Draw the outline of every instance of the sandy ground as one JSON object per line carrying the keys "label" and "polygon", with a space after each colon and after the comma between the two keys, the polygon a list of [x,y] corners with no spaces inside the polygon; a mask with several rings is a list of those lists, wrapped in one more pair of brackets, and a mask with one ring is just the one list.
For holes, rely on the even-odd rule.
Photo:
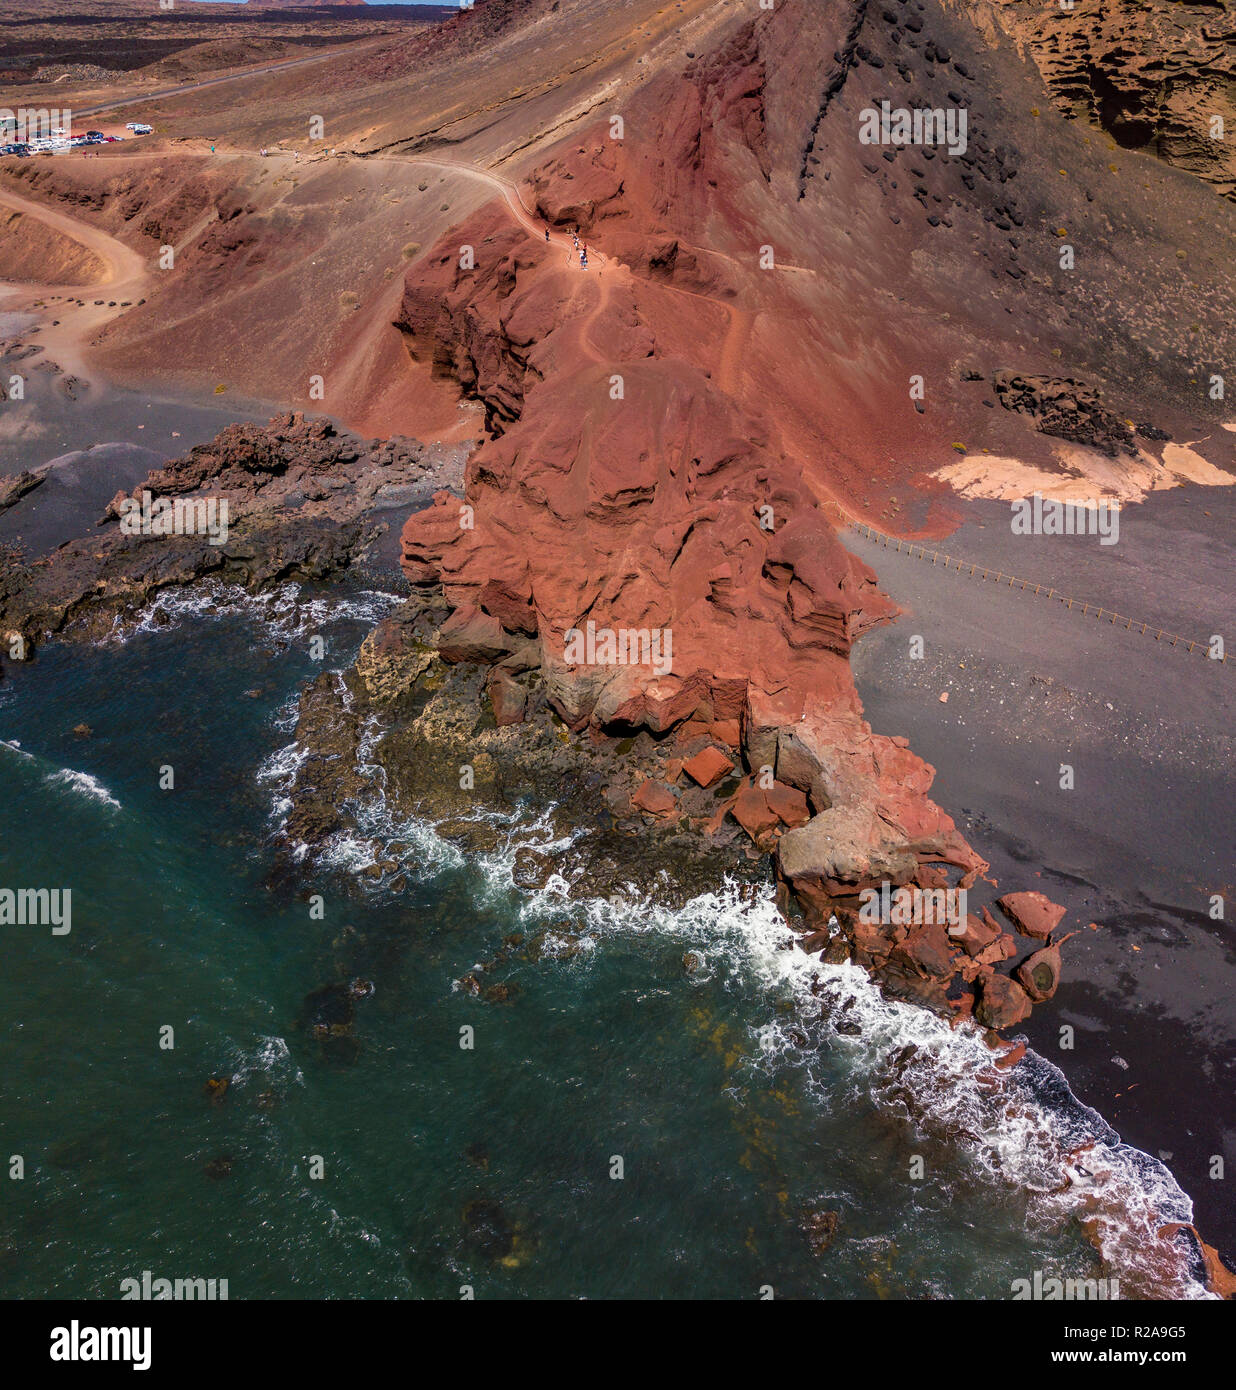
{"label": "sandy ground", "polygon": [[142,297],[148,286],[151,272],[147,261],[132,249],[100,229],[0,187],[0,207],[15,210],[87,247],[103,267],[103,274],[90,285],[35,285],[11,286],[17,293],[6,298],[5,310],[26,310],[45,303],[50,311],[41,314],[39,338],[47,353],[66,371],[87,383],[91,377],[86,364],[86,345],[101,326],[122,313],[125,302],[133,303]]}
{"label": "sandy ground", "polygon": [[1192,445],[1209,441],[1196,440],[1191,443],[1165,443],[1159,459],[1143,447],[1134,460],[1123,456],[1113,459],[1097,450],[1059,441],[1052,448],[1065,474],[1039,469],[1015,458],[973,454],[938,471],[934,476],[950,484],[962,497],[1012,500],[1030,496],[1036,491],[1046,498],[1063,501],[1086,501],[1101,497],[1140,502],[1152,491],[1170,489],[1191,481],[1206,486],[1232,486],[1236,477],[1206,461]]}
{"label": "sandy ground", "polygon": [[[1116,1127],[1126,1141],[1164,1158],[1195,1202],[1199,1226],[1231,1262],[1236,1254],[1236,1213],[1225,1183],[1209,1178],[1210,1155],[1236,1165],[1236,1003],[1227,984],[1236,961],[1236,760],[1233,756],[1236,661],[1221,665],[993,583],[973,580],[850,535],[845,543],[876,569],[883,587],[909,612],[896,623],[862,639],[852,660],[872,728],[903,736],[939,770],[933,794],[990,863],[1003,891],[1038,888],[1070,909],[1063,930],[1082,929],[1064,948],[1064,982],[1052,1006],[1038,1010],[1027,1029],[1032,1045],[1061,1066],[1077,1094]],[[1123,510],[1119,545],[1100,548],[1097,538],[1013,537],[1007,503],[966,503],[967,523],[943,544],[950,553],[1014,573],[1192,637],[1236,636],[1230,579],[1236,560],[1236,499],[1229,488],[1188,488],[1153,495],[1145,505]],[[1208,917],[1212,892],[1225,895],[1227,923]],[[1074,767],[1075,789],[1060,789],[1060,764]],[[1058,1029],[1074,1027],[1075,1048],[1062,1050]],[[924,659],[909,658],[913,635],[924,638]]]}

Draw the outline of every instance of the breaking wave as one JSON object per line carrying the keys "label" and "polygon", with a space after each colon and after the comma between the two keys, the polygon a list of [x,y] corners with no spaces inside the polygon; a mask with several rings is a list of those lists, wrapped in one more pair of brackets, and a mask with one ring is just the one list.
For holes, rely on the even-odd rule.
{"label": "breaking wave", "polygon": [[366,589],[351,594],[305,597],[304,586],[292,580],[254,593],[237,584],[206,580],[191,586],[163,589],[133,615],[118,615],[103,643],[121,645],[140,633],[165,632],[187,623],[222,617],[244,617],[263,625],[272,635],[290,641],[303,638],[335,623],[354,621],[374,625],[403,600],[401,595],[384,590]]}
{"label": "breaking wave", "polygon": [[45,780],[50,784],[65,787],[81,795],[116,809],[120,809],[121,804],[102,783],[90,774],[66,768],[46,776]]}
{"label": "breaking wave", "polygon": [[1029,1195],[1033,1216],[1048,1229],[1079,1221],[1127,1297],[1210,1299],[1188,1246],[1158,1237],[1166,1223],[1193,1221],[1192,1202],[1162,1162],[1126,1144],[1101,1116],[1074,1096],[1061,1069],[1031,1051],[1008,1072],[998,1068],[977,1027],[968,1023],[957,1028],[921,1007],[887,999],[866,972],[851,964],[833,965],[803,951],[776,907],[771,890],[729,883],[674,910],[650,901],[593,900],[584,905],[591,929],[601,941],[609,933],[658,933],[689,941],[700,959],[701,980],[720,970],[772,1001],[792,999],[796,1008],[751,1025],[760,1067],[800,1069],[808,1089],[824,1102],[824,1083],[816,1067],[820,1049],[845,1049],[851,1088],[908,1126],[918,1140],[944,1145],[965,1159],[974,1178],[1000,1192],[1014,1185]]}
{"label": "breaking wave", "polygon": [[[426,819],[393,811],[386,794],[385,772],[372,753],[383,730],[372,716],[363,727],[356,764],[369,789],[354,811],[356,831],[335,836],[317,858],[321,866],[354,876],[365,893],[396,891],[400,875],[422,884],[448,871],[471,870],[469,888],[479,906],[497,903],[549,931],[570,919],[569,969],[584,968],[612,936],[653,935],[690,943],[698,982],[716,982],[754,1000],[752,1067],[797,1071],[805,1088],[823,1107],[838,1104],[835,1060],[843,1055],[850,1095],[904,1125],[917,1142],[944,1147],[975,1182],[998,1194],[1014,1187],[1026,1195],[1032,1220],[1046,1232],[1080,1226],[1126,1297],[1209,1300],[1195,1253],[1188,1244],[1159,1237],[1164,1225],[1193,1221],[1192,1201],[1161,1161],[1126,1144],[1104,1118],[1074,1095],[1060,1069],[1031,1050],[1005,1071],[970,1020],[956,1027],[919,1006],[887,999],[863,969],[805,953],[776,906],[772,888],[728,879],[716,889],[675,905],[632,883],[602,898],[572,887],[583,870],[566,853],[586,832],[561,832],[552,809],[473,812],[470,821],[487,827],[492,848],[464,852]],[[257,774],[272,792],[272,819],[280,825],[291,807],[289,794],[306,751],[293,742],[271,754]],[[526,890],[517,880],[518,851],[533,850],[557,863],[539,887]],[[293,856],[302,860],[310,850],[301,844]]]}
{"label": "breaking wave", "polygon": [[775,905],[772,889],[732,881],[675,907],[631,886],[609,897],[572,897],[570,880],[560,871],[532,892],[518,889],[514,875],[518,849],[558,855],[578,839],[555,832],[550,810],[532,819],[488,813],[483,817],[499,834],[495,849],[466,856],[425,821],[393,814],[379,784],[368,803],[358,809],[359,836],[339,837],[322,855],[326,866],[366,877],[366,890],[375,889],[373,866],[387,859],[421,882],[466,864],[478,873],[473,891],[480,902],[516,894],[520,919],[547,927],[571,914],[571,969],[593,957],[608,937],[635,934],[675,938],[689,944],[697,959],[696,980],[715,981],[766,1002],[750,1025],[756,1067],[795,1070],[821,1105],[837,1105],[835,1072],[820,1063],[843,1050],[852,1095],[904,1123],[918,1142],[945,1146],[975,1181],[997,1192],[1016,1187],[1027,1195],[1033,1220],[1049,1231],[1080,1224],[1125,1296],[1164,1299],[1210,1299],[1190,1246],[1158,1237],[1166,1223],[1193,1221],[1192,1202],[1162,1162],[1126,1144],[1101,1116],[1074,1096],[1060,1068],[1031,1051],[1008,1071],[1000,1069],[975,1024],[956,1027],[919,1006],[886,999],[866,972],[850,964],[833,965],[803,951]]}

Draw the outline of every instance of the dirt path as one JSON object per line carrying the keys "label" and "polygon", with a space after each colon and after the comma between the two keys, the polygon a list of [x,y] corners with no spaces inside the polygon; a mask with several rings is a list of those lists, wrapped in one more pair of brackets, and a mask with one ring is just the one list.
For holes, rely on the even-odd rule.
{"label": "dirt path", "polygon": [[409,157],[385,156],[392,163],[420,165],[447,170],[481,180],[502,194],[509,210],[515,218],[536,241],[544,239],[562,249],[567,267],[582,275],[596,274],[598,293],[594,304],[578,321],[578,339],[581,351],[598,365],[607,360],[592,338],[590,330],[609,304],[612,278],[622,267],[613,268],[607,278],[601,275],[610,260],[594,248],[589,248],[587,268],[581,266],[575,236],[550,229],[530,212],[524,203],[517,184],[501,176],[465,163]]}
{"label": "dirt path", "polygon": [[[390,163],[413,164],[449,170],[485,181],[501,193],[514,216],[534,238],[543,239],[547,225],[537,220],[524,204],[517,183],[467,163],[427,159],[417,156],[402,157],[386,156]],[[563,248],[569,266],[582,270],[571,234],[550,231],[549,242]],[[599,273],[608,262],[607,258],[593,249],[589,254],[588,271]]]}
{"label": "dirt path", "polygon": [[[78,219],[0,188],[0,206],[15,210],[72,239],[93,253],[105,266],[104,276],[91,285],[13,284],[14,308],[29,308],[38,302],[57,301],[54,315],[48,315],[37,338],[50,358],[67,372],[89,383],[85,360],[87,344],[100,327],[123,312],[123,301],[135,301],[146,294],[151,273],[148,263],[138,253],[109,234]],[[92,302],[103,297],[101,305]]]}

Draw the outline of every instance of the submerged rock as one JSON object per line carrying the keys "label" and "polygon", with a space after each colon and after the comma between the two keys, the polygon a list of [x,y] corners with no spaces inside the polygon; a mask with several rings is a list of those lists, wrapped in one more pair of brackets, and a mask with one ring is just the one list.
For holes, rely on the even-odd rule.
{"label": "submerged rock", "polygon": [[803,1229],[807,1236],[812,1254],[818,1256],[826,1252],[834,1241],[839,1223],[839,1212],[831,1210],[811,1210],[806,1213],[803,1223]]}

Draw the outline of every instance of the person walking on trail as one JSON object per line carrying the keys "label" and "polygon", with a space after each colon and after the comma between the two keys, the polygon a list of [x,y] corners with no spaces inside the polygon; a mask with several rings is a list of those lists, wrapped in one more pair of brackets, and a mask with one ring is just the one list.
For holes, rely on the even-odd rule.
{"label": "person walking on trail", "polygon": [[547,227],[545,230],[545,239],[547,243],[550,241],[550,232]]}

